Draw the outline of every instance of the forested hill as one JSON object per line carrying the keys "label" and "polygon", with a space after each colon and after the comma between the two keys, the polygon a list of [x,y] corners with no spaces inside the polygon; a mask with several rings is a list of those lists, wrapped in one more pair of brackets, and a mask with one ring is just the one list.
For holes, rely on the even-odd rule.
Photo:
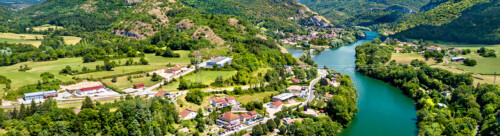
{"label": "forested hill", "polygon": [[[300,2],[306,5],[314,11],[326,17],[331,20],[334,25],[338,25],[355,26],[355,25],[372,26],[374,27],[388,25],[385,23],[397,22],[399,18],[404,18],[412,15],[408,13],[410,13],[419,11],[421,7],[427,4],[431,0],[301,0]],[[388,7],[394,6],[401,7],[395,10]],[[402,8],[404,12],[400,12]]]}
{"label": "forested hill", "polygon": [[7,19],[10,11],[6,8],[0,5],[0,21]]}
{"label": "forested hill", "polygon": [[408,38],[438,40],[473,43],[477,43],[496,44],[500,43],[500,24],[497,22],[500,22],[500,0],[465,0],[459,1],[449,0],[427,11],[419,13],[414,17],[409,19],[393,28],[394,31],[401,31],[395,36],[402,38]]}

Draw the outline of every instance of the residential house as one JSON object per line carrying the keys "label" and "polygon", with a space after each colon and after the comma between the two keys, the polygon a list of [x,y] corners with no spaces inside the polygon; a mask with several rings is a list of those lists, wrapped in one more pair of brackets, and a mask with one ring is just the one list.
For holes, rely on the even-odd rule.
{"label": "residential house", "polygon": [[153,96],[158,98],[161,97],[163,97],[161,98],[166,97],[164,96],[170,93],[165,91],[164,91],[160,91],[158,92]]}
{"label": "residential house", "polygon": [[165,73],[168,73],[175,74],[181,71],[181,67],[177,66],[173,67],[169,69],[165,70]]}
{"label": "residential house", "polygon": [[246,113],[240,115],[240,121],[243,122],[247,123],[248,122],[252,122],[257,120],[259,115],[256,111],[250,111]]}
{"label": "residential house", "polygon": [[279,109],[282,107],[283,103],[282,101],[278,100],[279,101],[275,101],[271,104],[270,108]]}
{"label": "residential house", "polygon": [[94,86],[96,87],[91,87],[79,89],[77,90],[77,94],[82,95],[89,95],[98,93],[106,91],[106,89],[102,86]]}
{"label": "residential house", "polygon": [[211,103],[212,101],[212,106],[214,107],[218,107],[220,108],[233,105],[239,105],[239,104],[235,99],[235,98],[231,96],[232,97],[227,97],[222,99],[218,98],[212,100]]}
{"label": "residential house", "polygon": [[451,91],[447,90],[445,91],[444,91],[441,93],[445,96],[449,96],[451,93]]}
{"label": "residential house", "polygon": [[139,83],[134,85],[134,89],[144,88],[144,83]]}
{"label": "residential house", "polygon": [[317,114],[314,110],[310,109],[307,109],[307,110],[300,112],[308,115],[315,116],[316,118]]}
{"label": "residential house", "polygon": [[181,112],[180,113],[181,118],[184,120],[192,119],[195,118],[198,113],[197,112],[197,111],[189,109],[186,109]]}
{"label": "residential house", "polygon": [[431,46],[427,47],[425,47],[426,50],[433,51],[435,50],[439,52],[443,49],[441,47]]}
{"label": "residential house", "polygon": [[301,80],[296,78],[292,78],[291,80],[293,83],[297,83],[301,82]]}
{"label": "residential house", "polygon": [[241,125],[240,122],[240,116],[237,115],[232,113],[233,112],[227,112],[222,114],[221,114],[216,121],[216,124],[221,127],[226,129],[233,130]]}
{"label": "residential house", "polygon": [[286,125],[290,125],[297,121],[301,121],[300,122],[303,120],[301,118],[295,119],[287,118],[283,118],[284,123],[283,121],[283,123]]}
{"label": "residential house", "polygon": [[294,85],[289,87],[288,86],[287,90],[294,95],[297,96],[300,94],[303,89],[303,87],[296,85]]}

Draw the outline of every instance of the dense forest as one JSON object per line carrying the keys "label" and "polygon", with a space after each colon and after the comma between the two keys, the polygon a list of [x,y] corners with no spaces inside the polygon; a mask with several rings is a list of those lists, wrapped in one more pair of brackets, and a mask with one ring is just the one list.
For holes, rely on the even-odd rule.
{"label": "dense forest", "polygon": [[[128,96],[113,103],[108,103],[102,104],[98,102],[94,102],[88,97],[83,101],[82,106],[76,114],[72,109],[66,108],[58,108],[56,101],[51,99],[47,100],[43,103],[39,104],[32,102],[30,106],[21,105],[20,109],[16,109],[7,111],[0,109],[0,118],[1,126],[8,131],[5,135],[38,135],[42,136],[59,135],[130,135],[139,136],[144,135],[157,136],[176,133],[174,126],[180,124],[179,114],[176,109],[175,104],[168,100],[162,99],[151,99],[133,98]],[[109,109],[118,108],[113,112]]]}
{"label": "dense forest", "polygon": [[403,23],[399,24],[393,29],[396,31],[402,31],[395,36],[401,38],[407,38],[437,40],[471,43],[479,43],[496,44],[500,43],[500,32],[496,30],[500,28],[499,23],[500,19],[498,15],[500,11],[500,0],[463,0],[458,2],[449,1],[438,6],[428,11],[419,14]]}
{"label": "dense forest", "polygon": [[[411,65],[397,64],[392,61],[387,64],[391,57],[392,49],[370,42],[368,42],[356,48],[357,56],[356,65],[359,72],[363,74],[389,83],[399,88],[407,95],[415,100],[418,109],[417,113],[418,119],[419,135],[472,135],[476,134],[476,127],[479,126],[477,134],[483,136],[498,134],[500,130],[499,124],[496,120],[500,112],[500,90],[499,86],[488,84],[484,84],[472,85],[473,79],[470,74],[455,74],[449,71],[437,68],[432,68],[422,61],[416,60],[412,60]],[[451,91],[450,95],[446,93],[447,90]]]}
{"label": "dense forest", "polygon": [[337,25],[358,26],[366,26],[384,33],[388,31],[396,33],[396,37],[400,39],[422,39],[472,43],[478,43],[493,44],[500,43],[499,31],[495,31],[500,27],[497,23],[499,19],[498,15],[500,0],[433,0],[407,1],[409,0],[397,1],[367,1],[363,0],[347,1],[342,0],[336,1],[308,0],[300,1],[308,6],[313,10],[322,14],[332,21],[332,23]]}
{"label": "dense forest", "polygon": [[390,26],[392,23],[399,22],[403,19],[413,16],[416,11],[419,11],[420,8],[429,2],[429,0],[337,0],[333,1],[319,0],[302,0],[300,2],[308,6],[311,10],[315,11],[331,20],[334,25],[349,26],[369,26],[373,28],[386,27]]}

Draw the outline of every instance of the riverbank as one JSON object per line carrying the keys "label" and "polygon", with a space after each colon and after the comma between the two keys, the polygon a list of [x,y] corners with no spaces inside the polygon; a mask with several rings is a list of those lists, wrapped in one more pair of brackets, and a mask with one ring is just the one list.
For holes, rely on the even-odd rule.
{"label": "riverbank", "polygon": [[[417,131],[417,125],[416,108],[413,100],[403,94],[402,91],[383,82],[363,75],[355,71],[355,48],[365,42],[379,36],[373,32],[368,32],[367,34],[368,38],[334,49],[328,49],[318,54],[314,54],[312,59],[317,63],[319,67],[327,66],[329,68],[350,76],[356,88],[359,95],[357,99],[357,106],[359,111],[347,128],[342,131],[340,135],[345,136],[355,136],[378,135],[391,136],[412,135],[416,135]],[[300,56],[303,52],[303,50],[292,48],[286,48],[294,57]]]}

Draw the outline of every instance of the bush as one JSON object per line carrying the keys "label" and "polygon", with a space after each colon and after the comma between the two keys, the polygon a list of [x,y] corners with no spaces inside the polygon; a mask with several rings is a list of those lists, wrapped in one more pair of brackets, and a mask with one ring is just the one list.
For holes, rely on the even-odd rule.
{"label": "bush", "polygon": [[200,105],[203,102],[204,94],[201,90],[197,89],[193,90],[192,90],[187,93],[186,98],[185,96],[186,101]]}
{"label": "bush", "polygon": [[464,65],[473,67],[473,66],[477,65],[477,64],[476,60],[467,58],[463,63],[464,63]]}

